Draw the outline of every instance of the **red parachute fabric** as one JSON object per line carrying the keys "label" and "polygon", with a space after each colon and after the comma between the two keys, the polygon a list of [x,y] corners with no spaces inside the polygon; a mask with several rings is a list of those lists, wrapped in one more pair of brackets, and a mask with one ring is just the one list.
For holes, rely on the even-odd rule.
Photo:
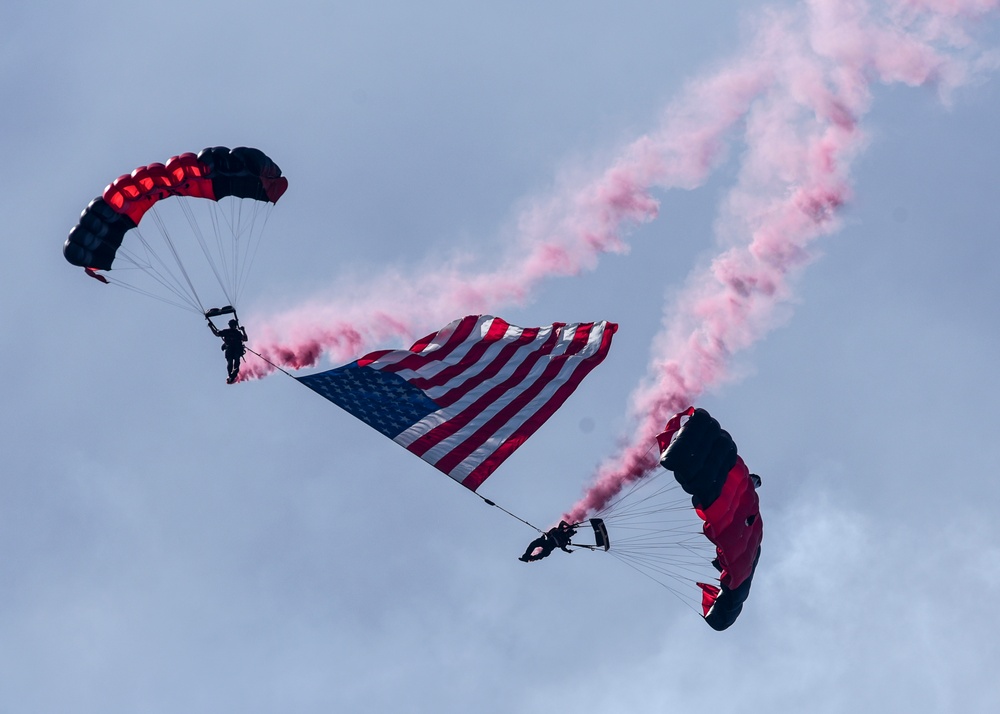
{"label": "red parachute fabric", "polygon": [[705,508],[696,508],[696,512],[704,522],[703,530],[707,538],[716,545],[719,563],[722,567],[720,582],[731,589],[738,588],[751,574],[757,549],[762,541],[762,522],[759,516],[759,501],[747,468],[741,457],[737,457],[737,464],[730,470],[721,494],[711,505]]}
{"label": "red parachute fabric", "polygon": [[703,533],[716,547],[716,566],[720,572],[720,587],[705,583],[698,583],[703,593],[702,602],[705,618],[714,629],[724,629],[735,621],[747,596],[759,556],[763,533],[755,482],[731,438],[706,411],[692,406],[671,418],[657,439],[662,454],[661,465],[673,472],[678,483],[691,495],[696,512],[703,522]]}
{"label": "red parachute fabric", "polygon": [[137,168],[130,174],[123,175],[106,187],[102,197],[116,213],[126,215],[137,225],[144,215],[155,202],[174,195],[194,197],[216,200],[211,180],[206,177],[206,168],[193,153],[189,152],[171,158],[166,164],[155,163]]}
{"label": "red parachute fabric", "polygon": [[230,196],[274,203],[283,195],[289,184],[278,166],[260,150],[247,147],[209,147],[196,154],[188,152],[171,158],[165,164],[155,163],[139,167],[129,174],[122,175],[105,188],[103,194],[92,201],[82,213],[79,222],[70,232],[64,246],[64,256],[71,264],[84,267],[92,277],[101,279],[94,271],[111,269],[125,234],[139,224],[145,214],[156,202],[172,196],[203,198],[214,201]]}

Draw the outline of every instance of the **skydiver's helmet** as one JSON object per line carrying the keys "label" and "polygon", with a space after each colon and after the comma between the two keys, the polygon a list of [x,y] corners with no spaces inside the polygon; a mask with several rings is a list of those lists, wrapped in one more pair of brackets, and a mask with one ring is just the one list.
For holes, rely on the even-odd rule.
{"label": "skydiver's helmet", "polygon": [[235,319],[230,319],[228,323],[229,327],[234,328],[234,329],[238,327],[238,321]]}
{"label": "skydiver's helmet", "polygon": [[761,487],[762,483],[761,477],[757,474],[751,473],[749,477],[753,484],[755,489]]}

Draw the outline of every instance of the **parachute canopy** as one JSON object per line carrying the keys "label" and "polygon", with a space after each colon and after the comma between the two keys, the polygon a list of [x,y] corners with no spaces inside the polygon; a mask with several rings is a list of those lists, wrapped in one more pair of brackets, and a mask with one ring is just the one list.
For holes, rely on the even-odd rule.
{"label": "parachute canopy", "polygon": [[297,379],[473,491],[560,407],[590,371],[606,358],[617,324],[606,322],[569,324],[557,323],[545,327],[523,328],[486,314],[462,318],[412,344],[409,350],[375,351],[348,365]]}
{"label": "parachute canopy", "polygon": [[[140,167],[112,182],[82,213],[78,224],[71,229],[63,250],[66,260],[104,282],[113,282],[96,272],[135,267],[151,275],[154,281],[197,311],[205,312],[181,254],[188,236],[176,241],[160,219],[156,220],[166,242],[167,251],[139,232],[135,239],[126,241],[126,234],[140,226],[144,218],[159,202],[172,197],[182,197],[217,202],[228,197],[266,204],[277,202],[289,185],[278,166],[259,149],[215,147],[202,150],[199,154],[187,153],[172,157],[165,164],[155,163]],[[212,213],[212,230],[216,233],[219,255],[212,255],[213,245],[205,240],[190,211],[187,218],[192,224],[185,232],[194,233],[231,303],[236,296],[235,275],[244,270],[251,241],[254,237],[252,226],[248,229],[241,224],[242,211],[236,210],[230,217]],[[235,273],[227,287],[222,276],[228,271]],[[219,234],[228,233],[226,246]],[[147,288],[125,285],[146,293]]]}
{"label": "parachute canopy", "polygon": [[715,545],[716,557],[712,564],[720,571],[719,585],[698,582],[703,594],[702,603],[705,619],[715,630],[724,630],[735,622],[749,594],[751,583],[760,554],[762,526],[756,489],[761,479],[748,471],[731,437],[707,411],[690,407],[669,420],[664,430],[657,438],[661,451],[661,465],[672,472],[680,487],[691,496],[696,513],[703,522],[703,534]]}
{"label": "parachute canopy", "polygon": [[[603,551],[657,583],[706,620],[716,630],[724,630],[735,622],[749,593],[760,550],[762,526],[755,489],[761,479],[749,473],[730,435],[704,410],[691,407],[671,418],[658,438],[661,469],[651,463],[639,464],[634,477],[620,482],[614,493],[603,494],[602,504],[588,511],[595,536],[595,545],[573,543],[576,547]],[[608,487],[598,482],[591,492],[600,492]]]}

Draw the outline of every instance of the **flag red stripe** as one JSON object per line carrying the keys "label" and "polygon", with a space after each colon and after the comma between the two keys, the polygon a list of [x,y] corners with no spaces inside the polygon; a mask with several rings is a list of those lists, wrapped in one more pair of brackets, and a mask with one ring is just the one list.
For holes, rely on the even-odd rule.
{"label": "flag red stripe", "polygon": [[[558,332],[553,330],[543,345],[529,353],[521,363],[507,379],[491,388],[462,411],[444,423],[439,425],[407,446],[410,451],[421,456],[437,444],[459,432],[477,416],[493,404],[505,393],[513,389],[527,377],[535,364],[544,357],[548,356],[558,343]],[[439,469],[447,473],[451,468],[441,461],[434,464]]]}
{"label": "flag red stripe", "polygon": [[[380,365],[376,369],[387,372],[396,372],[406,370],[418,371],[426,365],[441,361],[457,348],[464,343],[478,323],[478,316],[471,316],[462,319],[454,331],[440,348],[431,351],[424,354],[418,354],[438,339],[442,331],[427,336],[413,345],[409,351],[398,351],[401,353],[410,352],[397,362]],[[380,354],[381,358],[392,352]]]}
{"label": "flag red stripe", "polygon": [[610,348],[615,326],[609,324],[603,333],[600,347],[595,354],[582,360],[569,379],[557,389],[553,396],[518,429],[515,435],[505,441],[491,454],[472,470],[462,483],[474,492],[494,470],[501,464],[549,418],[560,408],[580,383],[606,356]]}
{"label": "flag red stripe", "polygon": [[390,354],[395,350],[382,350],[370,353],[358,359],[357,363],[359,367],[367,366],[388,354]]}
{"label": "flag red stripe", "polygon": [[479,372],[470,374],[468,379],[447,392],[434,398],[435,402],[443,408],[452,406],[478,387],[494,378],[510,361],[538,338],[541,328],[526,328],[516,340],[507,344],[496,356],[493,361]]}
{"label": "flag red stripe", "polygon": [[[437,387],[443,387],[453,380],[464,376],[467,379],[476,373],[469,368],[477,367],[485,353],[489,349],[496,343],[502,340],[509,330],[510,325],[502,320],[496,318],[489,327],[485,336],[471,347],[464,356],[455,363],[428,377],[415,377],[408,379],[410,384],[424,391]],[[445,405],[438,397],[433,400],[444,407]],[[536,334],[537,328],[533,328]]]}
{"label": "flag red stripe", "polygon": [[[410,351],[415,352],[423,351],[427,347],[439,337],[446,327],[419,340],[411,346]],[[467,316],[461,319],[455,331],[456,333],[465,330],[467,335],[478,321],[479,316]]]}
{"label": "flag red stripe", "polygon": [[[541,375],[530,386],[519,392],[517,397],[503,407],[485,423],[435,464],[438,469],[449,472],[490,439],[497,430],[507,423],[535,398],[559,373],[568,358],[580,352],[586,345],[592,325],[581,325],[576,331],[570,345],[564,354],[552,358],[546,366]],[[557,335],[554,329],[553,336]]]}

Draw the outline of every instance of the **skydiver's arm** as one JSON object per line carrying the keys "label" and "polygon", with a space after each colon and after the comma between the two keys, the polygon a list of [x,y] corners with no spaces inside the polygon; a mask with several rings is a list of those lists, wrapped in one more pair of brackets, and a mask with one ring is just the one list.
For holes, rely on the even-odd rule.
{"label": "skydiver's arm", "polygon": [[248,341],[248,337],[245,328],[242,326],[240,326],[240,331],[244,342]]}
{"label": "skydiver's arm", "polygon": [[215,336],[219,337],[220,335],[219,331],[211,321],[210,319],[206,317],[207,322],[210,329]]}

